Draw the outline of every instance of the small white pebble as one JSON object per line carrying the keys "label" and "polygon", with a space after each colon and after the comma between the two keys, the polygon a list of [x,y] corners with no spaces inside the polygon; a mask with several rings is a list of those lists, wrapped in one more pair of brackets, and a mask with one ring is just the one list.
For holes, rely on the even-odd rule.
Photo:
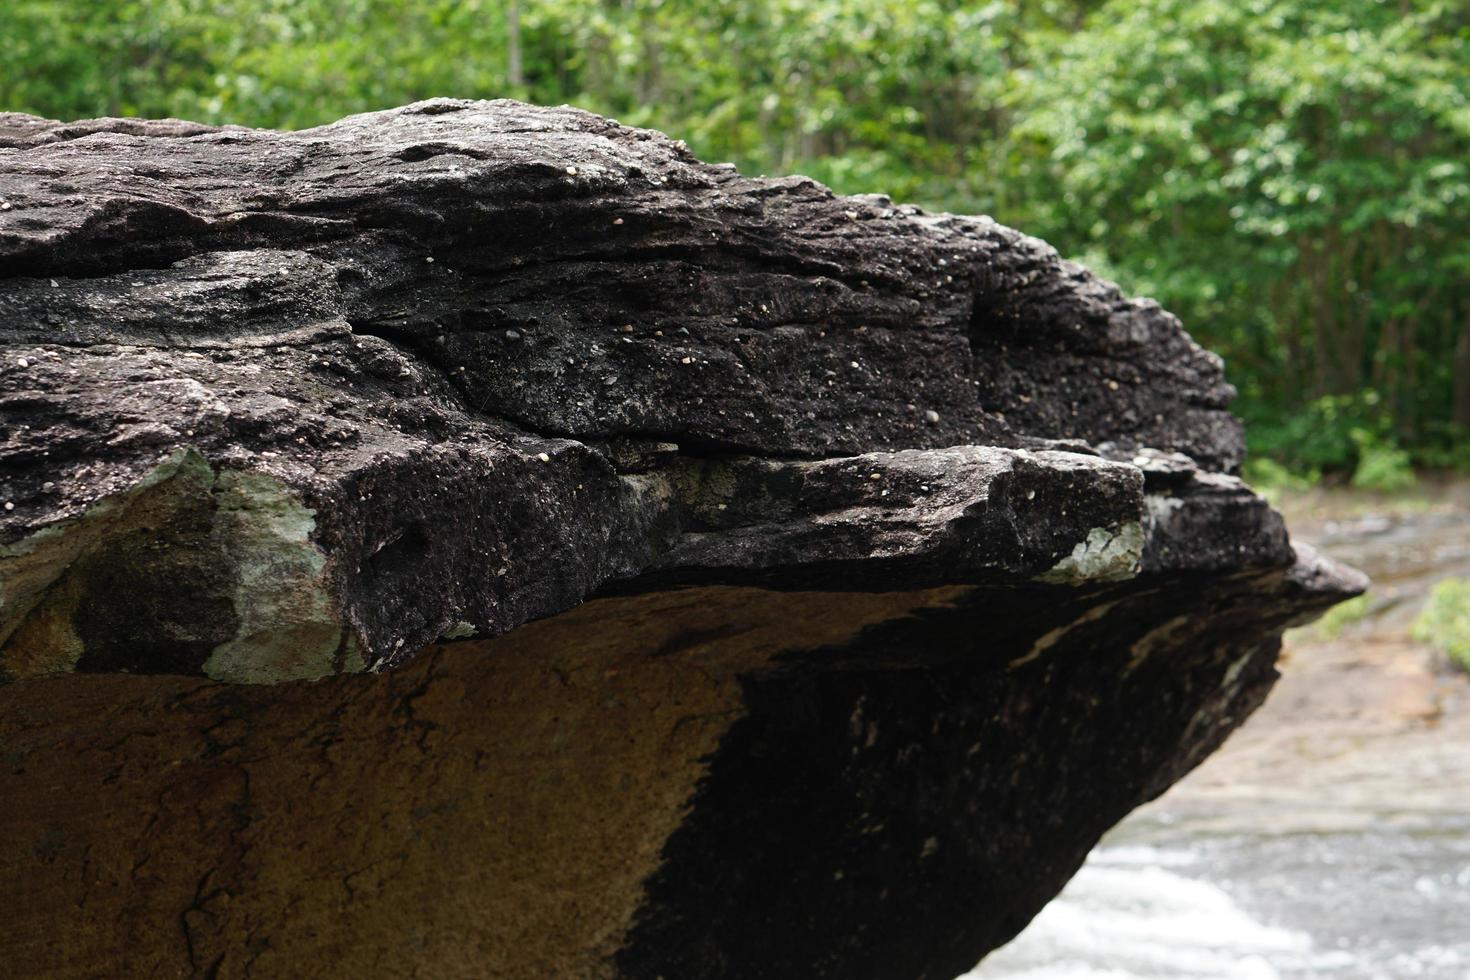
{"label": "small white pebble", "polygon": [[30,367],[28,359],[23,357],[18,359],[17,364],[22,368],[26,368]]}
{"label": "small white pebble", "polygon": [[1119,389],[1119,385],[1117,381],[1113,380],[1108,380],[1107,386],[1110,390],[1115,391]]}
{"label": "small white pebble", "polygon": [[425,262],[430,264],[434,263],[435,259],[431,256],[425,256]]}
{"label": "small white pebble", "polygon": [[620,217],[613,219],[612,225],[619,226],[624,224],[624,219]]}
{"label": "small white pebble", "polygon": [[50,279],[50,286],[54,288],[58,288],[59,286],[58,282],[54,279]]}
{"label": "small white pebble", "polygon": [[874,472],[869,475],[869,479],[876,481],[881,479],[881,473]]}
{"label": "small white pebble", "polygon": [[936,425],[941,421],[938,412],[931,409],[924,412],[924,417],[926,422],[931,425]]}
{"label": "small white pebble", "polygon": [[680,362],[681,364],[688,365],[693,363],[693,358],[689,357],[683,357]]}
{"label": "small white pebble", "polygon": [[0,210],[8,211],[12,209],[12,204],[7,201],[0,204]]}
{"label": "small white pebble", "polygon": [[543,463],[551,463],[551,457],[547,453],[543,452],[538,454],[536,458]]}
{"label": "small white pebble", "polygon": [[52,492],[55,488],[55,483],[51,481],[47,481],[42,484],[42,490],[45,492]]}
{"label": "small white pebble", "polygon": [[624,324],[620,329],[624,334],[629,334],[634,332],[634,326],[631,324]]}
{"label": "small white pebble", "polygon": [[4,503],[4,508],[7,512],[15,510],[15,506],[13,502],[8,501]]}
{"label": "small white pebble", "polygon": [[859,369],[860,365],[857,361],[852,361],[849,366],[853,369]]}
{"label": "small white pebble", "polygon": [[1032,500],[1035,498],[1036,494],[1034,490],[1028,490],[1025,495],[1027,500]]}
{"label": "small white pebble", "polygon": [[578,171],[576,167],[570,167],[570,166],[566,168],[566,174],[573,176],[577,175]]}

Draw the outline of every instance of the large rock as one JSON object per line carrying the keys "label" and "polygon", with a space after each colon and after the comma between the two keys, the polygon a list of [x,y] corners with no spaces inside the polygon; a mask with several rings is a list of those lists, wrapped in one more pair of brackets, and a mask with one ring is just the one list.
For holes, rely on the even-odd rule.
{"label": "large rock", "polygon": [[992,220],[929,214],[876,197],[841,198],[805,178],[753,180],[694,159],[680,143],[576,110],[436,100],[292,134],[118,118],[70,124],[0,114],[0,745],[0,880],[10,921],[0,955],[18,976],[951,977],[1014,934],[1066,881],[1103,830],[1205,757],[1267,692],[1282,629],[1361,589],[1360,576],[1292,546],[1278,517],[1235,476],[1243,447],[1219,360],[1193,343],[1174,319]]}

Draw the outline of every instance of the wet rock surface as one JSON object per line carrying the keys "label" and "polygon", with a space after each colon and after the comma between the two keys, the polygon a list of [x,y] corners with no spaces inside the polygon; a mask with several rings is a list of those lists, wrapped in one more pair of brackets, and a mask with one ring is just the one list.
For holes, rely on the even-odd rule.
{"label": "wet rock surface", "polygon": [[1132,300],[1039,242],[986,219],[927,214],[874,196],[840,198],[805,178],[751,179],[695,159],[678,142],[571,109],[437,100],[291,134],[138,119],[62,123],[0,113],[0,728],[8,764],[0,778],[0,867],[20,923],[2,948],[23,974],[261,976],[951,977],[1012,935],[1060,888],[1104,829],[1200,761],[1266,694],[1281,630],[1362,589],[1361,577],[1290,543],[1279,517],[1234,476],[1243,448],[1220,363],[1153,302]]}

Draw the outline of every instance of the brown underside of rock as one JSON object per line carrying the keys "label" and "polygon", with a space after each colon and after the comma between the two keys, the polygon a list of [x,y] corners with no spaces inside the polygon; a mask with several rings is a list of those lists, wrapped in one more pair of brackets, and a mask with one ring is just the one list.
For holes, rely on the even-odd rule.
{"label": "brown underside of rock", "polygon": [[[749,589],[711,588],[602,600],[495,640],[459,643],[425,652],[406,668],[378,677],[341,677],[280,687],[243,687],[190,679],[94,675],[25,682],[8,687],[0,730],[8,768],[0,797],[0,877],[26,888],[5,949],[9,975],[33,977],[195,976],[606,977],[668,838],[682,820],[706,762],[743,708],[738,676],[764,666],[771,655],[845,644],[863,627],[953,598],[953,588],[922,593],[792,595]],[[44,925],[69,908],[64,930]]]}

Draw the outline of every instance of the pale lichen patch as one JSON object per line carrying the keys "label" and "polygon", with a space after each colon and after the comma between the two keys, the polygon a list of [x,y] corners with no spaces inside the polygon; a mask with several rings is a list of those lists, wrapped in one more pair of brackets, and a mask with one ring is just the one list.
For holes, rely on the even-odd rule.
{"label": "pale lichen patch", "polygon": [[316,517],[296,494],[268,475],[256,472],[223,471],[215,488],[218,503],[215,534],[223,539],[236,569],[235,608],[240,624],[235,636],[215,649],[203,665],[203,672],[214,679],[247,683],[273,683],[286,680],[314,679],[357,666],[336,664],[343,631],[340,614],[328,590],[324,571],[327,560],[312,540]]}
{"label": "pale lichen patch", "polygon": [[[87,669],[86,659],[100,657],[112,670],[135,670],[153,658],[159,672],[200,670],[219,680],[266,683],[362,669],[360,657],[342,656],[352,644],[325,578],[325,557],[312,540],[316,518],[293,491],[267,474],[225,469],[217,472],[196,449],[176,450],[124,491],[99,501],[78,518],[54,524],[0,550],[0,674],[10,680]],[[116,596],[118,586],[137,582],[162,583],[159,592],[131,602]],[[160,623],[164,639],[156,649],[135,639],[137,623]],[[97,588],[109,589],[110,602],[98,604]],[[185,651],[198,647],[203,665]]]}
{"label": "pale lichen patch", "polygon": [[1038,581],[1056,584],[1072,584],[1084,582],[1110,582],[1131,579],[1138,574],[1143,550],[1144,538],[1141,524],[1135,520],[1113,528],[1100,527],[1091,529],[1083,540],[1077,543],[1072,552],[1047,571],[1036,577]]}
{"label": "pale lichen patch", "polygon": [[453,640],[469,638],[477,635],[478,631],[474,625],[460,619],[444,630],[439,637],[443,640]]}

